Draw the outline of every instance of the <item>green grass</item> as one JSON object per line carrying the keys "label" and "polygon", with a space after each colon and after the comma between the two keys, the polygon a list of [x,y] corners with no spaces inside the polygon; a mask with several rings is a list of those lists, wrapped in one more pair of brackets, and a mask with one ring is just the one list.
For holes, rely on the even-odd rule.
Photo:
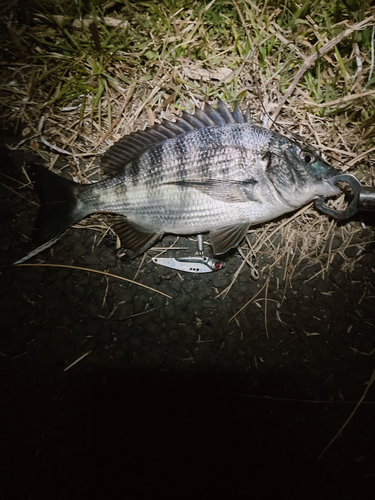
{"label": "green grass", "polygon": [[[68,106],[81,103],[81,118],[89,102],[93,117],[102,113],[100,107],[104,97],[109,96],[136,80],[140,85],[166,74],[173,80],[173,69],[191,61],[212,72],[223,65],[239,72],[232,80],[222,83],[192,82],[180,77],[174,83],[174,89],[178,88],[177,107],[184,92],[180,87],[188,88],[198,99],[222,97],[228,100],[245,95],[246,81],[244,72],[264,82],[271,81],[281,95],[285,93],[302,62],[301,54],[308,55],[344,29],[343,20],[352,23],[364,18],[370,1],[346,0],[289,1],[229,0],[170,0],[133,2],[126,0],[113,2],[73,0],[26,0],[25,9],[33,22],[25,26],[14,24],[14,31],[22,30],[21,46],[31,48],[21,54],[23,59],[29,58],[34,70],[34,88],[39,90],[39,96],[32,96],[41,108]],[[371,28],[354,33],[338,45],[329,55],[331,61],[322,57],[305,74],[299,85],[318,104],[331,101],[351,92],[357,67],[353,52],[353,44],[358,44],[367,76],[371,49]],[[2,44],[14,58],[19,57],[17,46],[10,46],[9,37],[2,40]],[[128,28],[107,26],[106,16],[126,22]],[[90,16],[98,34],[96,38],[84,21]],[[320,116],[332,113],[331,109],[317,108],[313,111]],[[375,77],[366,86],[367,90],[374,89]],[[106,111],[111,114],[110,98]],[[78,27],[71,26],[75,19]],[[371,111],[374,103],[369,99]]]}

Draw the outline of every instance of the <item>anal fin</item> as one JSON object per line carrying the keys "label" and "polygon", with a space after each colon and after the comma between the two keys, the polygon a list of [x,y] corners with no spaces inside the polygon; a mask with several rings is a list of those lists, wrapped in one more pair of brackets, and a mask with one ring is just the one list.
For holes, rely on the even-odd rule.
{"label": "anal fin", "polygon": [[237,247],[241,241],[244,237],[250,226],[250,223],[241,223],[235,225],[227,226],[214,230],[210,231],[210,238],[213,249],[214,254],[217,255],[222,254],[233,248]]}
{"label": "anal fin", "polygon": [[131,258],[135,258],[150,248],[162,237],[162,233],[158,233],[142,232],[132,225],[126,217],[122,216],[114,216],[112,217],[108,217],[111,228],[119,238],[121,243],[121,246],[127,249]]}

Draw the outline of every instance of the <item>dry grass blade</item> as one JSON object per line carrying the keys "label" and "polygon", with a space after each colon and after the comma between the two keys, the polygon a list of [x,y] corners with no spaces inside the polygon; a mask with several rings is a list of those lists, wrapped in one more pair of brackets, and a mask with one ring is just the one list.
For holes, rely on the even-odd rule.
{"label": "dry grass blade", "polygon": [[242,270],[245,266],[246,262],[244,259],[235,273],[231,282],[224,290],[214,297],[217,299],[222,296],[223,296],[223,300],[229,292],[232,287],[237,279]]}
{"label": "dry grass blade", "polygon": [[374,147],[370,149],[361,154],[355,158],[351,160],[347,163],[347,166],[342,169],[345,171],[349,169],[349,168],[355,164],[360,160],[365,157],[372,152],[375,151],[375,147]]}
{"label": "dry grass blade", "polygon": [[267,339],[269,339],[268,327],[267,318],[267,313],[268,295],[268,289],[270,277],[268,277],[266,281],[265,298],[265,309],[264,311],[265,327]]}
{"label": "dry grass blade", "polygon": [[254,301],[263,290],[264,288],[268,286],[269,278],[267,278],[266,282],[256,295],[251,298],[246,304],[229,319],[228,322],[229,323],[241,312],[252,302]]}
{"label": "dry grass blade", "polygon": [[111,123],[109,129],[95,146],[94,149],[95,149],[104,142],[106,141],[120,121],[125,110],[129,102],[133,95],[136,85],[137,84],[133,83],[130,86],[124,102],[122,107],[119,113],[117,118]]}
{"label": "dry grass blade", "polygon": [[315,53],[310,56],[305,60],[297,73],[288,89],[272,116],[271,124],[275,121],[289,97],[291,96],[302,77],[305,73],[315,62],[319,58],[326,54],[331,50],[344,38],[348,36],[355,31],[364,29],[374,20],[374,16],[370,16],[364,20],[348,28],[333,39],[328,42]]}
{"label": "dry grass blade", "polygon": [[318,458],[319,461],[321,458],[328,449],[338,437],[351,420],[364,399],[365,398],[368,391],[375,380],[375,370],[374,370],[372,375],[366,386],[365,390],[361,398],[358,402],[356,406],[353,411],[345,422],[333,438],[320,454]]}
{"label": "dry grass blade", "polygon": [[57,264],[27,264],[23,263],[21,264],[14,264],[18,267],[46,267],[65,268],[90,272],[99,274],[107,276],[134,284],[150,290],[159,294],[163,295],[168,298],[172,299],[173,298],[169,295],[159,291],[153,288],[133,280],[116,275],[103,271],[87,268],[76,266]]}
{"label": "dry grass blade", "polygon": [[[312,203],[310,203],[310,204],[303,207],[294,214],[289,218],[285,220],[282,224],[278,225],[276,225],[276,227],[271,233],[266,236],[268,240],[269,239],[275,234],[282,229],[282,228],[290,223],[296,218],[300,215],[307,211],[312,205]],[[264,243],[263,241],[260,241],[256,247],[255,246],[254,252],[257,253],[261,248]]]}
{"label": "dry grass blade", "polygon": [[10,187],[2,183],[0,183],[0,185],[1,185],[18,196],[26,200],[30,203],[33,204],[38,207],[40,206],[39,203],[33,201],[26,197],[14,190]]}
{"label": "dry grass blade", "polygon": [[349,95],[340,98],[333,101],[328,102],[319,104],[314,102],[309,99],[308,98],[307,103],[317,107],[321,108],[343,104],[344,104],[350,101],[368,96],[375,94],[375,90],[373,91],[369,91],[357,94]]}
{"label": "dry grass blade", "polygon": [[[318,404],[333,404],[331,405],[337,404],[341,405],[354,404],[358,404],[358,401],[352,401],[330,400],[314,400],[310,399],[290,398],[286,398],[270,396],[265,395],[265,396],[256,395],[248,394],[234,393],[230,393],[236,396],[254,399],[263,399],[268,400],[286,402],[284,401],[291,402],[296,402]],[[370,405],[374,405],[375,401],[363,401],[362,404]]]}
{"label": "dry grass blade", "polygon": [[247,27],[247,25],[244,19],[241,11],[238,5],[235,0],[233,0],[233,3],[236,9],[241,20],[243,26],[245,30],[249,44],[252,50],[254,48],[253,46],[253,42]]}
{"label": "dry grass blade", "polygon": [[66,372],[67,371],[78,363],[82,360],[92,352],[92,349],[81,356],[69,365],[62,371]]}

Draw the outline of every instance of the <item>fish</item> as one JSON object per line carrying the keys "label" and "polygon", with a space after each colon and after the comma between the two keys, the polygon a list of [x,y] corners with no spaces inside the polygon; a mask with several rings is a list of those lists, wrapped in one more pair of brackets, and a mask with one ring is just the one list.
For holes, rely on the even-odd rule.
{"label": "fish", "polygon": [[104,153],[100,163],[105,179],[89,184],[81,184],[60,176],[38,164],[29,164],[30,176],[42,204],[32,233],[35,245],[42,245],[64,233],[69,227],[91,214],[99,212],[107,214],[108,222],[119,238],[122,246],[134,258],[145,252],[166,234],[193,235],[208,233],[214,255],[223,254],[239,245],[251,225],[263,223],[293,211],[318,198],[336,195],[341,191],[334,183],[334,177],[343,172],[324,161],[312,148],[273,131],[254,124],[251,118],[250,107],[244,113],[237,102],[232,112],[223,101],[219,100],[215,108],[206,102],[202,110],[196,106],[194,114],[183,111],[182,116],[176,116],[176,121],[163,120],[144,130],[133,132],[119,140]]}

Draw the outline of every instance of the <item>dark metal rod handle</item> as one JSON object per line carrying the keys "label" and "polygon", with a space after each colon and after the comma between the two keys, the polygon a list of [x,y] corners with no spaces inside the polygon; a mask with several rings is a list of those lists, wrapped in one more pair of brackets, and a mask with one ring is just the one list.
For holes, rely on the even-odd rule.
{"label": "dark metal rod handle", "polygon": [[365,187],[363,188],[362,188],[359,196],[358,205],[358,209],[361,211],[371,211],[375,212],[375,187]]}

